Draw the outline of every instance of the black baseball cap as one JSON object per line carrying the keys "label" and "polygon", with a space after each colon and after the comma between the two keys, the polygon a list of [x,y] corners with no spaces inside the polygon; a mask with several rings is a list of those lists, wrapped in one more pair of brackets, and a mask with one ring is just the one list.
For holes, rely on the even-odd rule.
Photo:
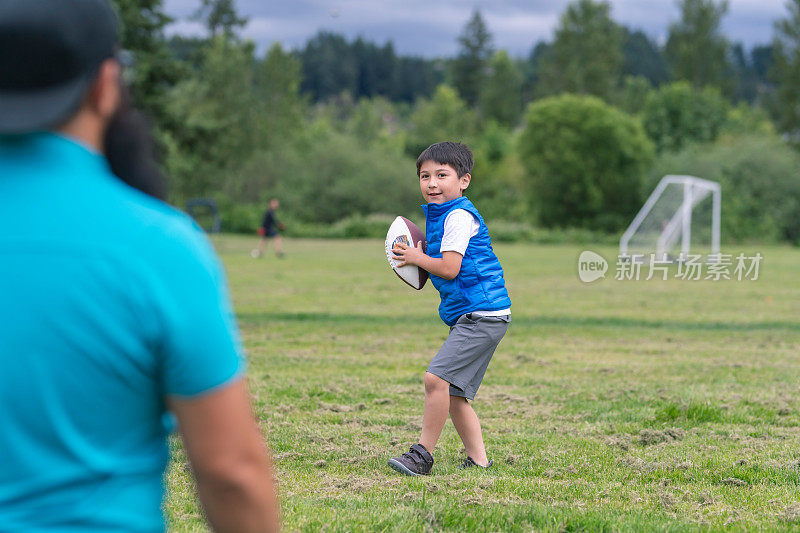
{"label": "black baseball cap", "polygon": [[107,0],[0,0],[0,134],[15,134],[48,129],[61,123],[77,111],[102,62],[114,54],[118,38],[117,18]]}

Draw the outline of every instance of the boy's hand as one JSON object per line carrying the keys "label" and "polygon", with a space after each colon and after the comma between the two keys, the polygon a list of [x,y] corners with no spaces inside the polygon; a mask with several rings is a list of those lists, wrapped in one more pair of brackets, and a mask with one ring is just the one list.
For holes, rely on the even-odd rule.
{"label": "boy's hand", "polygon": [[392,250],[395,255],[394,258],[397,262],[397,266],[400,267],[407,265],[413,265],[420,266],[420,262],[426,255],[422,249],[422,242],[420,241],[415,248],[403,243],[395,243]]}

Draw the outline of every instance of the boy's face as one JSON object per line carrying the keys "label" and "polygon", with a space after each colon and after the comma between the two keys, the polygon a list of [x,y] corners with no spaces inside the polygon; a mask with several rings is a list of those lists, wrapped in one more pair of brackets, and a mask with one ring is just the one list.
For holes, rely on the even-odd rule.
{"label": "boy's face", "polygon": [[440,204],[461,197],[464,191],[468,186],[472,176],[468,173],[460,177],[452,166],[430,160],[421,163],[419,176],[421,192],[426,202]]}

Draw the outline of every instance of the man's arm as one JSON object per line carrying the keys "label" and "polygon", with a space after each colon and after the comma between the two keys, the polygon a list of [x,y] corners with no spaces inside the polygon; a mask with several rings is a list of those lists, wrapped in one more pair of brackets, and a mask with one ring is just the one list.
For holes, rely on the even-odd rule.
{"label": "man's arm", "polygon": [[448,280],[454,279],[459,273],[463,257],[460,253],[453,251],[444,251],[441,258],[433,258],[425,254],[422,250],[422,244],[420,243],[414,248],[402,243],[396,243],[393,249],[393,251],[398,261],[397,266],[414,265],[419,266],[430,273]]}
{"label": "man's arm", "polygon": [[220,532],[274,532],[279,530],[279,508],[268,453],[252,413],[245,382],[241,379],[201,397],[188,399],[168,398],[169,407],[176,415],[186,451],[196,479],[199,495],[213,530]]}

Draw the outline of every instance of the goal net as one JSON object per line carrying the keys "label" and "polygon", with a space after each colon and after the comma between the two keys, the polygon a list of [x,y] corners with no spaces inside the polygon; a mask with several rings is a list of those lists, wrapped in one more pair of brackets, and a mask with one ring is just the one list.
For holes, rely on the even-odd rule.
{"label": "goal net", "polygon": [[219,233],[221,230],[221,216],[216,201],[212,198],[195,198],[187,201],[186,207],[186,211],[197,223],[201,227],[208,233]]}
{"label": "goal net", "polygon": [[721,193],[719,183],[691,176],[666,175],[662,178],[620,240],[620,257],[643,256],[642,260],[648,260],[651,254],[656,254],[656,260],[683,260],[689,255],[702,255],[711,262],[719,252],[720,234],[720,211]]}

